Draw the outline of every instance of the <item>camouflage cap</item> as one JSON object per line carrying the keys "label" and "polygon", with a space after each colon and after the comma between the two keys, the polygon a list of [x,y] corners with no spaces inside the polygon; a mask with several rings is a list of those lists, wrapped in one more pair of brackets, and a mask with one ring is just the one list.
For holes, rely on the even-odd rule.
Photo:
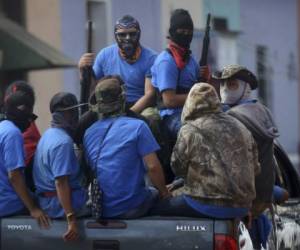
{"label": "camouflage cap", "polygon": [[185,104],[183,108],[181,119],[183,123],[188,120],[194,120],[198,118],[204,114],[211,113],[216,113],[221,112],[221,105],[216,91],[214,87],[211,85],[207,83],[196,83],[191,89],[186,100]]}
{"label": "camouflage cap", "polygon": [[249,83],[250,86],[252,90],[256,89],[258,85],[258,82],[256,76],[250,71],[245,67],[238,65],[229,65],[225,67],[224,67],[221,72],[221,75],[216,75],[213,77],[219,80],[223,80],[231,78],[235,78],[246,82]]}
{"label": "camouflage cap", "polygon": [[95,89],[94,96],[93,98],[95,99],[97,107],[97,112],[100,113],[106,114],[107,113],[111,113],[120,110],[125,101],[124,92],[124,91],[121,84],[118,79],[114,78],[107,78],[109,79],[100,80],[97,85]]}

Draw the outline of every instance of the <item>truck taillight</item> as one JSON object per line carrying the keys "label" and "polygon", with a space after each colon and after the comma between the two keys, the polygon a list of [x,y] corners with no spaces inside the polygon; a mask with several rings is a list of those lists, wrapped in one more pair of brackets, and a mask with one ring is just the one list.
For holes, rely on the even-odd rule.
{"label": "truck taillight", "polygon": [[238,250],[238,244],[236,240],[232,237],[228,235],[218,234],[217,233],[214,237],[214,250]]}

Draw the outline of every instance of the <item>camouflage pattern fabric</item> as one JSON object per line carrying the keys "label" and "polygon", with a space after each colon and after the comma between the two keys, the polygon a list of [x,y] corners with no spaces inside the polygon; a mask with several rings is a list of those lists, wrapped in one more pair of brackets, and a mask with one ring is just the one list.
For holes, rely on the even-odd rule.
{"label": "camouflage pattern fabric", "polygon": [[252,90],[257,88],[258,84],[258,82],[256,76],[250,71],[245,67],[238,65],[228,65],[222,69],[221,74],[220,76],[214,76],[215,79],[222,80],[233,78],[239,79],[249,83],[250,86]]}
{"label": "camouflage pattern fabric", "polygon": [[260,170],[258,159],[257,147],[251,134],[242,123],[226,114],[221,111],[220,103],[215,90],[211,85],[204,83],[198,83],[193,86],[189,94],[183,109],[182,118],[183,125],[180,131],[171,159],[171,166],[176,175],[184,178],[185,182],[184,186],[176,191],[174,195],[186,194],[203,203],[224,206],[250,208],[255,196],[255,191],[254,180],[255,176]]}
{"label": "camouflage pattern fabric", "polygon": [[[109,114],[114,113],[114,114],[118,113],[121,114],[125,112],[125,103],[126,101],[125,96],[125,92],[123,87],[120,83],[118,79],[112,78],[107,78],[109,79],[100,80],[96,86],[94,94],[91,96],[90,100],[94,100],[90,102],[90,109],[95,112],[99,114]],[[96,102],[95,105],[93,102]]]}

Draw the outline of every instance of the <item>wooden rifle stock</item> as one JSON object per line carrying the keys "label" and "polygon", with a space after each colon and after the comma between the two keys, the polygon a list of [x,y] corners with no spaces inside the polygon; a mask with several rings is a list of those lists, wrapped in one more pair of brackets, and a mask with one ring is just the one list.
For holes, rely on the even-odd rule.
{"label": "wooden rifle stock", "polygon": [[[87,103],[89,98],[90,92],[90,88],[92,80],[93,74],[93,70],[91,66],[84,68],[82,74],[81,86],[80,99],[80,103]],[[87,45],[87,51],[88,53],[92,53],[92,21],[89,20],[88,23]],[[82,116],[88,109],[88,106],[86,105],[82,105],[81,108],[80,112]]]}

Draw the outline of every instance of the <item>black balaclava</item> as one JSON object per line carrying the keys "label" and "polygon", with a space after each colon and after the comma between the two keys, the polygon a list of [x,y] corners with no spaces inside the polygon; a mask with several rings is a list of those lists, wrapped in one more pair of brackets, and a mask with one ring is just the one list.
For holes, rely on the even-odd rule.
{"label": "black balaclava", "polygon": [[[75,95],[71,93],[65,92],[59,92],[53,96],[50,102],[50,111],[52,115],[52,119],[51,124],[52,127],[61,128],[67,131],[70,136],[73,137],[78,124],[79,116],[79,112],[78,107],[79,107],[77,99]],[[68,118],[67,120],[64,112],[68,112]]]}
{"label": "black balaclava", "polygon": [[20,81],[10,84],[5,93],[4,102],[4,111],[6,119],[11,121],[23,132],[30,126],[31,122],[35,120],[38,117],[32,113],[34,103],[35,99],[33,90],[30,85],[23,81]]}
{"label": "black balaclava", "polygon": [[193,33],[191,34],[180,34],[175,31],[178,29],[187,29],[193,31],[193,22],[191,17],[188,11],[183,9],[177,9],[172,12],[170,20],[169,37],[171,40],[180,46],[184,48],[189,49],[193,37]]}
{"label": "black balaclava", "polygon": [[[129,15],[125,15],[116,22],[114,30],[115,34],[115,38],[118,45],[118,46],[125,55],[126,57],[130,59],[134,56],[136,51],[139,46],[140,33],[141,33],[139,24],[137,20],[131,16]],[[121,29],[129,29],[134,27],[137,31],[135,35],[133,32],[131,36],[126,36],[122,37],[118,34],[118,30]]]}

